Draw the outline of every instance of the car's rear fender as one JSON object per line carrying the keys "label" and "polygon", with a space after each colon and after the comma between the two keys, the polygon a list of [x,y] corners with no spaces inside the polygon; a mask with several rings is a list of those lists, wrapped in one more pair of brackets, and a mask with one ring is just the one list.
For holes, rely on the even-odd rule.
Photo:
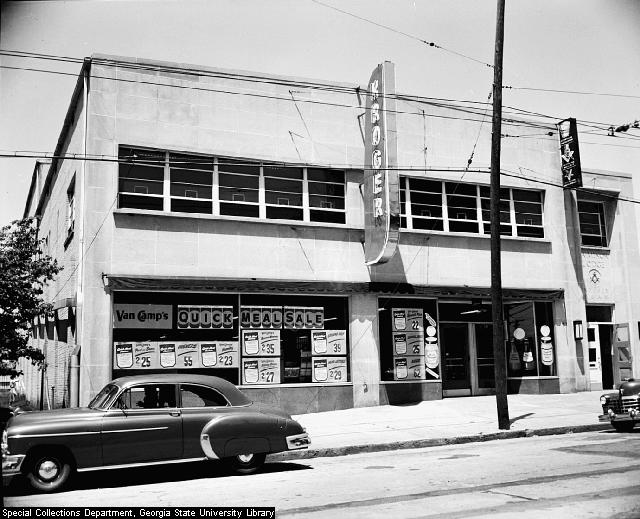
{"label": "car's rear fender", "polygon": [[253,453],[269,453],[287,450],[286,436],[297,432],[295,421],[280,417],[267,415],[257,412],[248,412],[240,414],[228,414],[216,417],[207,423],[202,430],[200,437],[201,446],[206,456],[211,459],[219,459],[240,454]]}

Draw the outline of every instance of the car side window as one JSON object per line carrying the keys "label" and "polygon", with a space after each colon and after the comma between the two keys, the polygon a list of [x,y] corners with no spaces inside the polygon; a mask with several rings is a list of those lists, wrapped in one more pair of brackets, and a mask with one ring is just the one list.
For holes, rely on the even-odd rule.
{"label": "car side window", "polygon": [[198,407],[213,407],[228,406],[229,404],[225,397],[215,389],[203,386],[184,384],[180,386],[181,401],[183,408]]}
{"label": "car side window", "polygon": [[175,397],[175,386],[171,384],[150,384],[128,388],[118,399],[115,406],[121,409],[152,409],[174,407],[176,406]]}

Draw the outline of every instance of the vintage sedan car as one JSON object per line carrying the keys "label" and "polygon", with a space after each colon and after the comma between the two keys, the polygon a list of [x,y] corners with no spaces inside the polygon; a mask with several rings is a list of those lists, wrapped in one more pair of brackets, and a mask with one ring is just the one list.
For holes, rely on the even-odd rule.
{"label": "vintage sedan car", "polygon": [[250,401],[236,386],[220,378],[200,375],[159,374],[118,378],[106,385],[85,408],[62,409],[18,414],[9,420],[2,439],[2,464],[3,478],[21,474],[25,475],[32,487],[40,491],[54,491],[60,489],[74,472],[208,459],[221,460],[236,474],[251,474],[263,465],[266,454],[307,448],[311,442],[304,428],[283,411]]}
{"label": "vintage sedan car", "polygon": [[635,423],[640,422],[640,382],[632,378],[621,383],[617,391],[605,394],[600,397],[600,401],[602,406],[603,414],[599,416],[599,421],[610,421],[613,427],[620,432],[628,432],[633,430]]}

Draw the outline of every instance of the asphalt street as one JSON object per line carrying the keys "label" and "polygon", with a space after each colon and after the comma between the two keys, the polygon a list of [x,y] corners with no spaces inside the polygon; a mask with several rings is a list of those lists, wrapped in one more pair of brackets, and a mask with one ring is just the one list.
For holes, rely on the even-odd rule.
{"label": "asphalt street", "polygon": [[180,506],[276,506],[277,517],[306,518],[342,517],[353,518],[398,517],[416,518],[495,517],[599,517],[640,518],[640,430],[632,433],[620,434],[609,431],[491,441],[487,442],[269,463],[262,473],[250,476],[227,476],[216,463],[201,463],[81,474],[67,491],[52,495],[32,494],[19,484],[12,485],[5,494],[5,506],[142,506],[147,507]]}

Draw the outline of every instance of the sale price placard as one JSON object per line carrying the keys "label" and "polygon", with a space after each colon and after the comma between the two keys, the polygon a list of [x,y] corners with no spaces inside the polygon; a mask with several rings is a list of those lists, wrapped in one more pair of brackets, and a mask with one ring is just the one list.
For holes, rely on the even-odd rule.
{"label": "sale price placard", "polygon": [[242,359],[242,380],[243,384],[255,385],[256,384],[280,384],[280,358],[256,358],[254,359]]}

